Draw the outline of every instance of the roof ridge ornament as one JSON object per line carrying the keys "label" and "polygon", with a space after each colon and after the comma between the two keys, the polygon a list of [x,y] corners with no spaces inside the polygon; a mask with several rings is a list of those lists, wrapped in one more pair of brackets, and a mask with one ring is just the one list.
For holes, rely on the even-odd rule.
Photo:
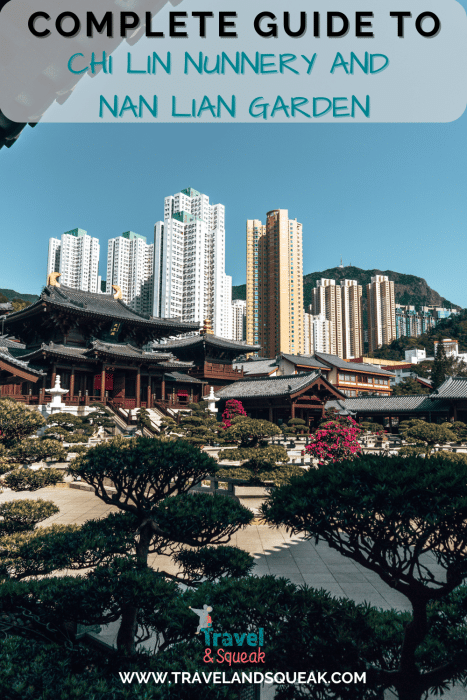
{"label": "roof ridge ornament", "polygon": [[112,287],[115,291],[116,292],[113,296],[114,299],[118,300],[118,299],[122,300],[123,299],[122,295],[122,291],[120,286],[118,285],[112,285]]}
{"label": "roof ridge ornament", "polygon": [[47,275],[47,286],[55,287],[59,287],[61,286],[57,278],[63,273],[57,272],[52,272]]}
{"label": "roof ridge ornament", "polygon": [[210,319],[205,317],[204,321],[204,325],[202,329],[200,331],[200,335],[214,335],[212,328],[212,323]]}

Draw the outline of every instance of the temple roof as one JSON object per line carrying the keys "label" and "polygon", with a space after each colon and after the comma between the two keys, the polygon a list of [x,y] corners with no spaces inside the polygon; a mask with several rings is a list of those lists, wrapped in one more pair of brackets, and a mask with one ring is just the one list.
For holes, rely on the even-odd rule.
{"label": "temple roof", "polygon": [[345,397],[340,391],[334,387],[318,372],[313,372],[306,374],[298,374],[283,376],[263,378],[247,378],[236,382],[216,392],[216,396],[224,400],[233,399],[271,397],[290,396],[299,392],[314,384],[318,379],[326,384],[334,395]]}
{"label": "temple roof", "polygon": [[91,346],[87,350],[91,350],[109,355],[122,356],[129,358],[137,358],[143,361],[156,361],[158,362],[174,358],[171,352],[149,352],[135,347],[129,344],[122,344],[106,342],[97,340],[92,342]]}
{"label": "temple roof", "polygon": [[454,399],[460,399],[467,398],[467,377],[448,377],[445,381],[431,396],[434,398],[436,397]]}
{"label": "temple roof", "polygon": [[195,335],[190,337],[171,340],[163,344],[163,347],[170,350],[183,349],[189,349],[193,348],[211,346],[222,349],[237,351],[237,354],[255,352],[260,349],[260,345],[251,345],[238,341],[228,340],[212,334],[205,334],[203,335]]}
{"label": "temple roof", "polygon": [[278,366],[275,359],[261,359],[259,360],[250,360],[242,362],[234,363],[233,367],[237,369],[242,369],[244,375],[261,375],[268,376],[278,370]]}
{"label": "temple roof", "polygon": [[335,408],[338,412],[355,414],[362,413],[380,413],[384,414],[399,413],[423,413],[449,410],[449,403],[443,399],[435,397],[434,395],[403,395],[399,396],[388,396],[390,397],[378,396],[372,397],[366,396],[347,398],[345,400],[329,401],[326,405],[326,409]]}
{"label": "temple roof", "polygon": [[[314,369],[323,369],[327,371],[331,371],[329,365],[322,362],[315,356],[294,355],[290,354],[282,353],[279,358],[282,357],[286,360],[295,365],[307,367]],[[333,355],[328,357],[334,357]]]}
{"label": "temple roof", "polygon": [[157,318],[133,310],[120,299],[115,299],[112,294],[95,293],[78,290],[63,286],[45,286],[37,302],[22,310],[9,314],[5,319],[5,328],[19,320],[25,319],[42,310],[44,304],[49,305],[53,308],[68,310],[80,315],[105,318],[131,322],[135,324],[154,328],[158,330],[166,328],[169,335],[179,332],[184,333],[198,329],[200,324],[182,322],[177,319]]}
{"label": "temple roof", "polygon": [[372,374],[383,375],[389,377],[393,377],[394,373],[382,369],[377,365],[349,362],[344,360],[335,355],[318,352],[315,352],[315,357],[326,364],[340,369],[344,369],[348,371],[363,372]]}
{"label": "temple roof", "polygon": [[4,372],[6,372],[8,376],[12,375],[24,380],[36,382],[40,376],[45,376],[46,373],[39,369],[31,367],[28,363],[11,355],[6,347],[0,347],[0,375]]}
{"label": "temple roof", "polygon": [[128,344],[105,343],[97,340],[92,342],[89,347],[75,347],[51,342],[47,344],[43,343],[40,347],[29,352],[23,350],[21,357],[25,362],[43,357],[44,354],[71,359],[80,359],[86,362],[97,362],[97,355],[102,354],[112,357],[130,360],[138,360],[143,363],[161,364],[162,367],[173,367],[178,368],[191,367],[193,363],[185,363],[177,361],[171,353],[147,352]]}
{"label": "temple roof", "polygon": [[201,384],[206,383],[201,380],[186,374],[179,372],[173,371],[175,372],[166,373],[164,376],[165,380],[168,381],[184,382],[191,383]]}
{"label": "temple roof", "polygon": [[26,347],[25,344],[21,343],[17,341],[13,340],[5,335],[0,335],[0,347],[3,347],[17,349],[23,349]]}

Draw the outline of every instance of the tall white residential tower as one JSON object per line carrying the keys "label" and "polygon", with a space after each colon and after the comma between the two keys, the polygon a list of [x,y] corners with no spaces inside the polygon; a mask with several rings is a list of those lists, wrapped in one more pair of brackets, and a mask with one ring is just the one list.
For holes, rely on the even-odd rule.
{"label": "tall white residential tower", "polygon": [[136,311],[147,313],[152,313],[153,292],[153,268],[154,248],[153,244],[148,245],[145,237],[131,231],[127,231],[115,238],[109,240],[108,245],[106,293],[113,293],[112,285],[117,285],[121,288],[123,301]]}
{"label": "tall white residential tower", "polygon": [[88,235],[86,231],[77,228],[62,234],[61,239],[53,238],[49,239],[47,275],[53,272],[60,272],[61,276],[59,280],[60,284],[83,291],[96,292],[101,291],[98,287],[98,273],[100,246],[99,240]]}
{"label": "tall white residential tower", "polygon": [[222,204],[210,205],[208,196],[190,188],[164,199],[164,220],[155,223],[153,316],[179,318],[184,321],[202,322],[208,317],[211,321],[214,334],[226,338],[232,338],[231,278],[225,274],[225,210]]}

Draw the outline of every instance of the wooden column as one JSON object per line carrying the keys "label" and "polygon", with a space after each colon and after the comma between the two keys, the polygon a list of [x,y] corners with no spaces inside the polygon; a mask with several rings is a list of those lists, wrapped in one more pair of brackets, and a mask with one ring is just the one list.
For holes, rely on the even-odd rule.
{"label": "wooden column", "polygon": [[137,368],[136,383],[136,407],[140,409],[141,401],[141,368],[139,367]]}
{"label": "wooden column", "polygon": [[147,408],[151,408],[152,407],[151,400],[151,377],[148,377],[147,394]]}
{"label": "wooden column", "polygon": [[45,404],[45,392],[46,384],[46,380],[45,376],[42,380],[42,385],[40,391],[39,403],[42,405]]}
{"label": "wooden column", "polygon": [[56,378],[56,364],[53,364],[52,369],[51,387],[53,387],[55,386]]}
{"label": "wooden column", "polygon": [[268,417],[269,422],[273,422],[273,409],[270,405],[269,410],[269,419]]}
{"label": "wooden column", "polygon": [[70,386],[69,393],[68,395],[70,399],[73,399],[74,395],[75,379],[75,369],[73,366],[71,370],[70,382]]}
{"label": "wooden column", "polygon": [[105,378],[106,374],[104,365],[102,365],[101,381],[101,385],[100,398],[101,402],[105,402]]}
{"label": "wooden column", "polygon": [[161,399],[164,400],[165,398],[165,379],[164,375],[162,375],[161,388]]}
{"label": "wooden column", "polygon": [[295,405],[293,401],[292,400],[291,407],[291,417],[292,419],[295,418]]}

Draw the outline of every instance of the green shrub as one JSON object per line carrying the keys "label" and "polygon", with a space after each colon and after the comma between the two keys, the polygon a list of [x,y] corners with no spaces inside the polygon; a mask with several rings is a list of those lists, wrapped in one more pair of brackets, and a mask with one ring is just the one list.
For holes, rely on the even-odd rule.
{"label": "green shrub", "polygon": [[272,445],[268,445],[267,447],[253,448],[244,448],[224,449],[219,452],[219,461],[227,460],[232,461],[245,461],[254,458],[259,458],[276,463],[286,463],[288,460],[287,450],[282,446]]}
{"label": "green shrub", "polygon": [[[59,508],[54,503],[40,499],[22,499],[20,500],[0,504],[0,535],[5,534],[23,532],[33,530],[36,524],[45,520],[51,516],[59,512]],[[3,541],[3,548],[8,545]]]}
{"label": "green shrub", "polygon": [[64,441],[69,444],[73,444],[78,443],[86,444],[88,441],[88,437],[87,435],[75,434],[68,434]]}
{"label": "green shrub", "polygon": [[69,448],[69,453],[78,454],[78,455],[83,454],[92,446],[85,444],[76,444],[78,445],[73,445],[73,447]]}
{"label": "green shrub", "polygon": [[51,468],[40,469],[34,470],[22,467],[15,469],[2,478],[2,482],[14,491],[28,490],[33,491],[50,486],[63,481],[63,473],[59,470]]}
{"label": "green shrub", "polygon": [[269,464],[264,471],[254,472],[243,465],[240,467],[225,467],[220,469],[215,476],[219,479],[226,478],[234,480],[240,483],[244,483],[260,485],[266,482],[273,482],[277,487],[288,483],[292,477],[303,476],[305,470],[300,465],[289,465],[275,466],[271,470]]}

